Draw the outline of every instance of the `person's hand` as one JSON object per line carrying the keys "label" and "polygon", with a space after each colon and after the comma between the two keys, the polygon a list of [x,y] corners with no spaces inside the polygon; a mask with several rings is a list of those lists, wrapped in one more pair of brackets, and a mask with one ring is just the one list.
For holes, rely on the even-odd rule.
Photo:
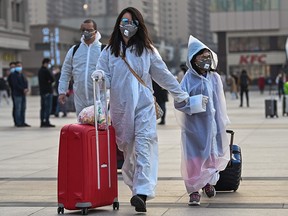
{"label": "person's hand", "polygon": [[65,94],[61,94],[58,96],[58,100],[60,104],[65,104],[66,100],[66,95]]}
{"label": "person's hand", "polygon": [[25,96],[27,94],[29,90],[26,88],[25,87],[24,91]]}
{"label": "person's hand", "polygon": [[206,105],[208,102],[208,96],[203,95],[202,100],[202,107],[206,107]]}
{"label": "person's hand", "polygon": [[104,77],[104,71],[100,70],[96,70],[91,74],[91,78],[97,80],[95,81],[102,80]]}

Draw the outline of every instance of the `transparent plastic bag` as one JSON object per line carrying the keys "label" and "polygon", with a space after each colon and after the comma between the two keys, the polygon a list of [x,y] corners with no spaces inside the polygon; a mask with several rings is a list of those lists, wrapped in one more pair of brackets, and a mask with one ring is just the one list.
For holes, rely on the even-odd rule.
{"label": "transparent plastic bag", "polygon": [[[87,124],[94,125],[95,127],[94,109],[94,105],[92,105],[90,106],[85,108],[79,113],[78,118],[78,122],[81,124]],[[97,109],[98,107],[97,114],[97,126],[98,130],[105,130],[107,126],[105,109],[101,101],[96,101]]]}

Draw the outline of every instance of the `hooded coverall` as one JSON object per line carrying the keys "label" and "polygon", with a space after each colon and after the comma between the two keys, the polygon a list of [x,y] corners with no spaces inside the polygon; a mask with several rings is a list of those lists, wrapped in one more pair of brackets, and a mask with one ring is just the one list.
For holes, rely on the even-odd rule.
{"label": "hooded coverall", "polygon": [[105,73],[106,86],[110,89],[110,110],[112,123],[115,128],[116,134],[116,141],[119,149],[123,151],[125,160],[122,169],[122,173],[124,181],[130,188],[133,195],[140,194],[146,195],[148,200],[155,196],[155,188],[157,183],[158,167],[158,141],[156,127],[156,118],[152,88],[152,78],[162,87],[170,92],[176,101],[181,102],[188,98],[188,94],[182,91],[178,82],[170,72],[156,49],[152,51],[145,49],[141,56],[136,56],[133,46],[126,49],[126,58],[131,67],[141,77],[148,87],[148,88],[141,84],[131,72],[121,57],[116,57],[112,55],[110,49],[103,49],[97,65],[97,70],[103,70]]}

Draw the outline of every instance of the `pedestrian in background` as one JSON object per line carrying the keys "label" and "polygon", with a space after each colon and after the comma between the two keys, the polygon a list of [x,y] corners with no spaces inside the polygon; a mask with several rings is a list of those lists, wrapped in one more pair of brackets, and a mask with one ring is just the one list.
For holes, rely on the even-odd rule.
{"label": "pedestrian in background", "polygon": [[8,83],[10,90],[11,97],[12,101],[12,114],[14,125],[16,126],[15,108],[13,93],[13,89],[12,82],[11,78],[13,73],[15,72],[15,68],[16,66],[15,62],[10,62],[9,65],[10,72],[7,78]]}
{"label": "pedestrian in background", "polygon": [[154,95],[156,99],[156,101],[159,105],[163,111],[163,116],[162,114],[161,121],[157,124],[161,125],[165,125],[166,111],[166,102],[168,102],[168,91],[160,86],[154,81],[152,83],[153,85]]}
{"label": "pedestrian in background", "polygon": [[155,197],[155,189],[157,184],[158,168],[158,153],[157,126],[152,85],[152,79],[156,81],[161,87],[167,89],[178,103],[188,99],[188,94],[181,90],[179,83],[169,70],[155,47],[149,35],[142,14],[135,8],[129,7],[121,11],[118,16],[108,45],[102,52],[97,65],[97,69],[91,77],[100,79],[104,76],[108,87],[110,88],[110,107],[111,119],[116,132],[116,142],[119,148],[124,154],[124,163],[122,167],[122,173],[124,181],[131,189],[132,195],[130,202],[137,212],[146,212],[146,200],[151,199]]}
{"label": "pedestrian in background", "polygon": [[16,60],[15,65],[15,70],[11,75],[10,79],[12,92],[12,97],[14,102],[15,110],[15,126],[18,127],[30,127],[30,125],[26,123],[25,119],[26,109],[26,95],[28,92],[28,82],[25,76],[22,72],[23,68],[22,66],[22,62]]}
{"label": "pedestrian in background", "polygon": [[277,76],[275,81],[277,85],[278,93],[279,100],[281,100],[281,96],[284,95],[284,81],[282,73],[280,72]]}
{"label": "pedestrian in background", "polygon": [[240,94],[240,107],[244,106],[243,105],[243,95],[245,92],[246,100],[246,104],[248,108],[249,106],[249,87],[251,80],[246,70],[242,70],[241,74],[239,78]]}
{"label": "pedestrian in background", "polygon": [[52,84],[54,81],[54,77],[51,71],[50,70],[51,66],[51,62],[50,58],[44,58],[42,61],[42,65],[38,72],[38,77],[40,94],[41,98],[40,119],[40,127],[42,128],[51,127],[55,127],[55,125],[51,124],[50,121],[50,114],[52,109],[53,95],[53,91]]}
{"label": "pedestrian in background", "polygon": [[7,77],[0,77],[0,105],[1,107],[2,100],[5,99],[7,105],[9,105],[10,104],[9,99],[8,93],[9,91],[9,87],[7,81]]}
{"label": "pedestrian in background", "polygon": [[80,113],[83,108],[90,106],[94,104],[93,95],[93,85],[91,77],[92,72],[95,71],[97,62],[101,52],[101,41],[100,43],[101,36],[98,30],[95,21],[88,19],[82,23],[80,28],[81,34],[81,43],[78,45],[74,45],[67,53],[61,70],[61,74],[59,82],[59,103],[64,104],[67,99],[66,95],[68,91],[70,81],[73,75],[74,82],[73,86],[74,94],[74,102],[76,110],[76,116]]}
{"label": "pedestrian in background", "polygon": [[61,71],[59,67],[54,67],[53,72],[55,80],[53,88],[54,88],[55,98],[56,96],[55,103],[55,111],[54,113],[55,117],[59,117],[59,112],[63,112],[62,118],[67,116],[66,106],[66,102],[65,104],[60,103],[58,99],[59,95],[59,90],[58,92],[59,84],[59,80],[61,75]]}
{"label": "pedestrian in background", "polygon": [[229,144],[228,138],[226,132],[226,127],[229,122],[226,109],[226,102],[221,79],[219,73],[211,71],[217,67],[217,55],[204,44],[195,37],[190,36],[188,44],[188,52],[187,61],[188,69],[181,83],[182,89],[190,95],[189,101],[186,105],[183,103],[175,103],[175,108],[182,112],[178,115],[181,126],[182,158],[181,167],[181,171],[189,198],[188,205],[200,205],[201,196],[198,190],[203,189],[204,193],[210,198],[216,196],[215,186],[219,178],[219,172],[225,169],[228,163],[230,157]]}
{"label": "pedestrian in background", "polygon": [[179,83],[181,82],[188,68],[187,67],[183,62],[181,65],[180,63],[180,70],[177,74],[177,79]]}
{"label": "pedestrian in background", "polygon": [[261,95],[262,94],[264,93],[265,85],[265,80],[264,76],[261,75],[258,79],[258,87]]}

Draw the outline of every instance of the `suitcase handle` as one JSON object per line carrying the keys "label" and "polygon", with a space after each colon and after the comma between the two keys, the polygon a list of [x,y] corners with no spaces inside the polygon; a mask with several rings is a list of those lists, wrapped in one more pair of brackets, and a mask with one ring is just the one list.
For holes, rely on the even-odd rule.
{"label": "suitcase handle", "polygon": [[98,96],[101,101],[100,87],[99,86],[100,81],[102,81],[104,90],[105,111],[106,128],[107,132],[107,136],[108,160],[108,165],[109,187],[110,189],[112,184],[111,179],[111,170],[110,163],[111,159],[110,150],[111,149],[110,144],[110,134],[108,118],[108,114],[107,97],[107,91],[105,79],[103,76],[102,80],[92,78],[93,82],[93,86],[94,104],[94,115],[96,144],[97,165],[97,175],[98,187],[99,191],[101,187],[100,166],[100,156],[99,151],[100,153],[99,142],[98,124],[97,120],[98,110],[98,106],[96,102]]}
{"label": "suitcase handle", "polygon": [[231,166],[232,162],[233,147],[234,135],[235,132],[232,130],[226,130],[226,133],[229,133],[231,135],[229,147],[230,149],[230,159],[228,163],[228,166]]}

